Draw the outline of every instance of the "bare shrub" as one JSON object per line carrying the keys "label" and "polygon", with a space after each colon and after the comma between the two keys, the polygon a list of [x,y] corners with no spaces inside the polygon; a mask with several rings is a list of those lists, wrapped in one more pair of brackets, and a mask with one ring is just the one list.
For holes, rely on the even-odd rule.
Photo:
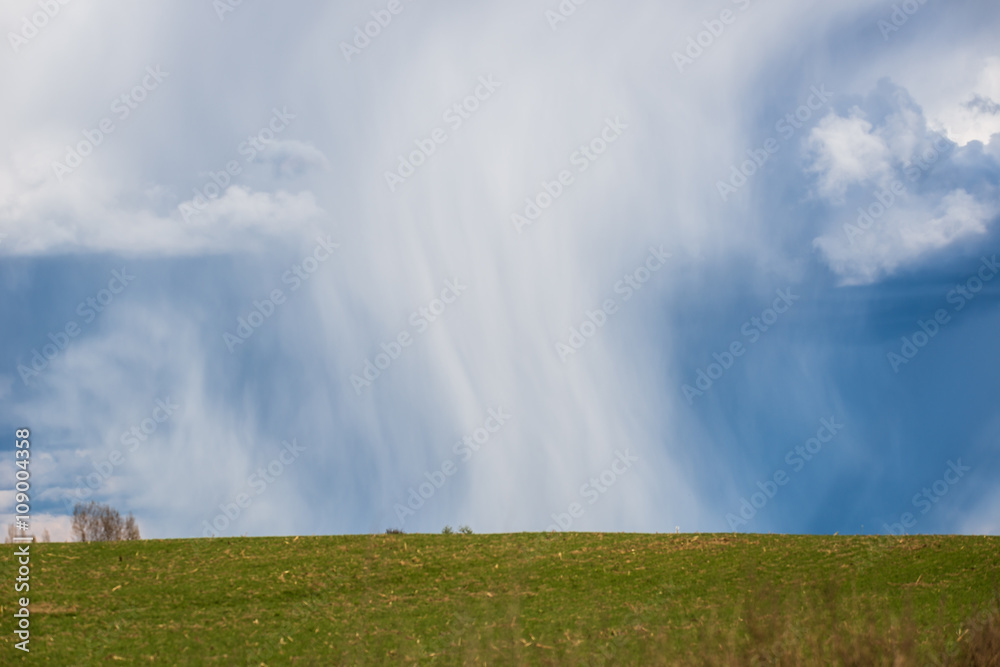
{"label": "bare shrub", "polygon": [[86,504],[78,503],[74,508],[72,528],[74,536],[78,541],[87,542],[134,540],[140,539],[139,529],[134,517],[130,514],[124,520],[118,511],[107,505],[102,505],[92,501]]}

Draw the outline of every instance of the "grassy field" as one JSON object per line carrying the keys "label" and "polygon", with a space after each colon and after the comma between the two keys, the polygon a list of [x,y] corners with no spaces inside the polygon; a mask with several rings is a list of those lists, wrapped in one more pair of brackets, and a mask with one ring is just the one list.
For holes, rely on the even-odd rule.
{"label": "grassy field", "polygon": [[707,665],[802,664],[986,664],[985,655],[1000,654],[997,592],[1000,587],[1000,537],[854,537],[755,535],[550,534],[406,535],[188,540],[32,545],[30,657],[13,648],[14,548],[3,545],[0,638],[3,665],[21,661],[64,666],[115,663],[180,665],[487,664],[703,664]]}

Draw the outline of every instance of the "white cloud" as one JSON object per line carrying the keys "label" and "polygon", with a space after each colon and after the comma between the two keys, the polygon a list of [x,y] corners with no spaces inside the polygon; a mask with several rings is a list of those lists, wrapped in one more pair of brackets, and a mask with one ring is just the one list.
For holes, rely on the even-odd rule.
{"label": "white cloud", "polygon": [[944,248],[965,237],[986,232],[986,224],[995,213],[995,207],[980,202],[964,190],[960,189],[950,193],[943,198],[937,216],[921,225],[904,226],[899,229],[899,238],[904,260],[919,257],[926,253]]}
{"label": "white cloud", "polygon": [[[190,112],[220,89],[215,84],[210,95],[184,79],[186,67],[208,69],[228,34],[210,10],[200,17],[198,9],[161,4],[135,7],[112,14],[90,6],[67,4],[27,46],[0,63],[0,73],[19,103],[0,108],[0,124],[9,129],[0,139],[0,238],[0,255],[40,255],[107,252],[120,254],[193,255],[260,250],[278,238],[307,237],[329,220],[311,189],[288,181],[330,166],[322,152],[310,143],[294,138],[300,129],[295,119],[279,140],[272,137],[226,195],[212,201],[208,211],[186,222],[176,208],[193,186],[203,186],[205,169],[220,170],[230,159],[244,164],[237,146],[262,128],[270,108],[281,106],[278,101],[251,102],[226,95],[210,102],[223,121]],[[167,35],[180,29],[172,22],[183,15],[191,32],[210,38],[206,50],[196,54],[171,48]],[[154,89],[140,89],[144,99],[123,118],[121,96],[135,90],[151,68],[162,73]],[[20,17],[40,11],[34,2],[6,3],[2,11],[12,25],[20,25]],[[88,38],[115,44],[127,57],[109,57],[103,50],[82,48]],[[83,160],[67,174],[63,169],[72,146]],[[99,132],[102,119],[114,129]],[[81,76],[80,72],[101,72],[99,77]],[[62,104],[65,96],[74,98],[74,104]]]}
{"label": "white cloud", "polygon": [[[929,129],[922,112],[906,90],[883,78],[866,99],[866,111],[854,106],[846,118],[832,114],[819,123],[809,136],[807,172],[816,174],[816,189],[830,204],[832,226],[813,243],[843,285],[871,284],[891,275],[904,266],[911,266],[965,239],[986,233],[988,224],[997,213],[997,205],[965,189],[953,186],[942,198],[932,179],[955,158],[953,144]],[[879,117],[877,123],[869,122],[868,115]]]}
{"label": "white cloud", "polygon": [[950,100],[948,105],[935,117],[934,124],[944,130],[948,137],[960,145],[965,145],[972,141],[979,141],[987,145],[993,135],[1000,133],[1000,58],[993,57],[986,59],[974,88],[959,99]]}
{"label": "white cloud", "polygon": [[122,254],[188,255],[258,249],[270,238],[297,235],[309,237],[327,217],[310,192],[254,192],[244,186],[230,186],[223,195],[210,201],[204,211],[190,216],[187,222],[177,209],[164,205],[171,200],[164,186],[146,186],[138,197],[128,194],[128,188],[116,184],[114,175],[85,171],[73,174],[61,185],[52,178],[39,179],[29,172],[0,168],[0,233],[8,235],[0,247],[0,255],[34,255],[81,252],[112,252]]}
{"label": "white cloud", "polygon": [[330,164],[325,155],[317,148],[311,144],[296,140],[276,140],[258,157],[258,161],[270,165],[276,176],[289,177],[300,176],[312,170],[330,170]]}
{"label": "white cloud", "polygon": [[[36,541],[41,542],[46,530],[48,531],[50,542],[68,542],[73,541],[72,524],[72,517],[64,514],[56,515],[45,513],[33,513],[30,517],[30,529],[29,534],[35,536]],[[0,524],[5,539],[7,534],[7,526],[14,522],[15,514],[0,514]],[[0,491],[0,501],[7,492]]]}
{"label": "white cloud", "polygon": [[986,232],[988,223],[997,212],[996,207],[980,202],[962,188],[945,195],[937,207],[924,208],[921,200],[898,204],[864,230],[853,220],[833,228],[829,233],[815,240],[814,244],[823,254],[831,269],[840,276],[842,285],[861,285],[873,283],[893,273],[898,269],[948,247],[960,240]]}
{"label": "white cloud", "polygon": [[833,200],[841,200],[849,186],[883,178],[890,172],[892,151],[882,138],[873,132],[873,125],[866,120],[862,111],[856,106],[845,119],[832,112],[819,122],[810,134],[807,144],[811,159],[810,172],[818,173],[818,187],[820,195]]}

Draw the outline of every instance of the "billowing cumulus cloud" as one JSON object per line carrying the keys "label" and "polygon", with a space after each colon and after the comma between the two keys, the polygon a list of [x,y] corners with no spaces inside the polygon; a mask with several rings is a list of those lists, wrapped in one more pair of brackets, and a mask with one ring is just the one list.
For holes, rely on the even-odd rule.
{"label": "billowing cumulus cloud", "polygon": [[831,199],[841,199],[848,187],[864,183],[881,181],[890,170],[890,152],[886,142],[881,137],[872,134],[872,125],[864,119],[860,110],[854,107],[847,119],[832,114],[821,121],[810,135],[809,146],[814,155],[811,171],[818,173],[818,188],[821,195]]}
{"label": "billowing cumulus cloud", "polygon": [[[813,242],[843,285],[869,285],[977,235],[982,237],[999,212],[995,186],[977,182],[971,192],[954,184],[954,168],[966,161],[972,149],[958,147],[944,135],[930,130],[921,110],[904,90],[884,79],[865,101],[879,118],[877,126],[865,119],[866,113],[858,106],[852,107],[847,118],[831,114],[814,128],[808,140],[808,172],[815,175],[816,191],[827,203],[833,223],[828,231]],[[1000,163],[987,159],[989,172],[1000,173]]]}

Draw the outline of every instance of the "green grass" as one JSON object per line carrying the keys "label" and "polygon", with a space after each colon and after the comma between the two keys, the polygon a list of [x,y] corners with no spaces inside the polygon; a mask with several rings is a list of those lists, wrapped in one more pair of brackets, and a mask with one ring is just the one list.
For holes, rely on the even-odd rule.
{"label": "green grass", "polygon": [[1000,578],[1000,538],[916,536],[902,538],[757,535],[550,534],[406,535],[148,541],[112,543],[32,545],[31,656],[13,649],[13,546],[2,547],[0,651],[4,665],[21,660],[62,666],[112,663],[253,665],[420,664],[894,664],[942,664],[940,656],[955,655],[953,664],[972,664],[969,641],[992,641],[971,619],[995,609]]}

